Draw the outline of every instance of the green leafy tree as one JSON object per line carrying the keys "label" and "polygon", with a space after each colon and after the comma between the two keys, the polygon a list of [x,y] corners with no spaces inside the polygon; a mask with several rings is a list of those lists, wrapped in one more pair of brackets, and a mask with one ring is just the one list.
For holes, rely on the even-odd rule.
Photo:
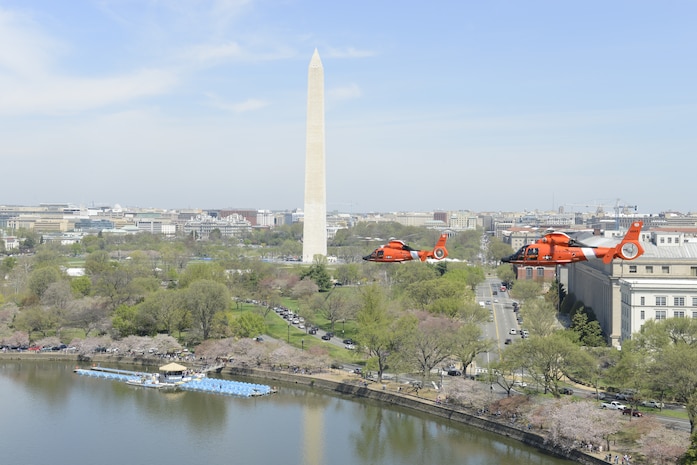
{"label": "green leafy tree", "polygon": [[316,261],[311,266],[302,272],[301,279],[309,278],[317,285],[320,292],[325,292],[330,290],[333,286],[330,275],[325,264],[320,261]]}
{"label": "green leafy tree", "polygon": [[70,286],[73,293],[76,297],[82,297],[90,295],[92,286],[92,283],[89,277],[85,276],[77,276],[79,277],[72,278],[70,282]]}
{"label": "green leafy tree", "polygon": [[139,331],[137,318],[138,310],[136,306],[131,306],[123,304],[115,308],[112,318],[112,328],[116,331],[119,338],[122,338],[138,334]]}
{"label": "green leafy tree", "polygon": [[357,264],[353,263],[348,263],[337,266],[335,273],[335,277],[338,282],[344,285],[351,285],[356,283],[361,280],[361,273],[360,268]]}
{"label": "green leafy tree", "polygon": [[30,340],[32,339],[30,334],[38,332],[45,338],[48,332],[55,329],[57,325],[57,320],[54,314],[51,312],[38,306],[34,306],[21,310],[16,316],[13,323],[14,328],[28,333]]}
{"label": "green leafy tree", "polygon": [[103,250],[98,250],[90,253],[85,260],[85,269],[87,276],[93,277],[93,279],[97,279],[102,275],[112,270],[116,267],[116,262],[112,261],[108,253]]}
{"label": "green leafy tree", "polygon": [[419,262],[420,263],[404,263],[403,266],[392,267],[385,270],[393,272],[394,274],[392,282],[396,288],[397,292],[402,292],[410,289],[412,285],[419,283],[434,280],[440,276],[433,266]]}
{"label": "green leafy tree", "polygon": [[227,309],[231,302],[228,291],[225,285],[214,281],[206,280],[198,280],[190,284],[184,296],[184,305],[190,313],[194,323],[200,331],[204,340],[209,338],[211,332],[214,315]]}
{"label": "green leafy tree", "polygon": [[150,319],[154,322],[157,332],[165,332],[170,336],[175,329],[177,320],[181,317],[182,297],[182,291],[160,289],[148,295],[143,303],[139,305],[138,309],[142,319],[146,320]]}
{"label": "green leafy tree", "polygon": [[31,272],[28,283],[30,291],[37,297],[40,299],[51,284],[58,282],[61,278],[61,274],[60,271],[52,266],[44,266],[46,267],[38,268]]}
{"label": "green leafy tree", "polygon": [[558,325],[556,314],[556,310],[548,301],[538,299],[528,301],[520,311],[525,319],[525,324],[530,334],[544,337],[553,333]]}
{"label": "green leafy tree", "polygon": [[515,351],[511,351],[511,362],[524,369],[537,383],[543,387],[545,393],[550,392],[556,397],[560,397],[559,390],[559,383],[566,374],[582,363],[581,349],[558,332],[544,337],[532,336],[516,344]]}
{"label": "green leafy tree", "polygon": [[340,321],[353,318],[355,311],[354,303],[350,294],[341,290],[333,290],[325,294],[316,295],[309,306],[314,309],[316,313],[320,315],[330,323],[332,333],[335,329],[335,324]]}
{"label": "green leafy tree", "polygon": [[[691,427],[691,432],[695,432],[695,423],[697,419],[697,322],[690,318],[672,318],[661,321],[649,321],[642,327],[642,331],[633,340],[623,343],[622,358],[627,356],[626,352],[636,347],[634,352],[638,353],[642,363],[649,365],[643,371],[650,373],[649,377],[643,377],[643,382],[650,381],[648,388],[659,398],[663,398],[664,393],[673,397],[676,401],[685,405]],[[642,377],[636,381],[642,381]]]}
{"label": "green leafy tree", "polygon": [[231,331],[234,336],[242,338],[256,337],[256,336],[266,333],[266,325],[264,319],[261,315],[249,312],[245,312],[231,322]]}
{"label": "green leafy tree", "polygon": [[383,289],[374,285],[363,287],[361,294],[360,305],[356,318],[359,332],[357,339],[359,346],[366,349],[376,368],[379,382],[381,382],[383,373],[388,366],[388,357],[398,347],[400,340],[400,322],[394,318],[388,313],[385,294]]}
{"label": "green leafy tree", "polygon": [[559,281],[555,279],[551,284],[550,288],[544,296],[546,301],[548,301],[553,307],[561,312],[561,307],[560,303],[564,300],[566,294],[563,285]]}
{"label": "green leafy tree", "polygon": [[537,281],[529,280],[525,280],[521,281],[516,281],[514,286],[511,291],[511,295],[515,298],[526,302],[535,299],[541,295],[541,285]]}
{"label": "green leafy tree", "polygon": [[502,264],[497,267],[496,271],[496,275],[502,282],[506,283],[510,283],[514,281],[516,276],[512,266],[509,264]]}
{"label": "green leafy tree", "polygon": [[590,320],[586,312],[582,310],[579,310],[573,315],[572,320],[571,330],[578,335],[579,342],[583,345],[591,347],[598,347],[606,345],[605,339],[603,338],[601,326],[597,320]]}
{"label": "green leafy tree", "polygon": [[58,268],[64,265],[65,261],[64,255],[55,248],[44,245],[45,246],[40,247],[34,255],[32,261],[34,269],[49,267]]}
{"label": "green leafy tree", "polygon": [[474,360],[477,355],[493,349],[494,345],[494,340],[484,339],[481,327],[477,324],[471,322],[460,325],[457,330],[453,348],[453,355],[462,363],[463,369],[463,376],[466,375],[467,368]]}
{"label": "green leafy tree", "polygon": [[14,257],[5,257],[0,263],[0,277],[3,277],[12,271],[17,264],[17,259]]}
{"label": "green leafy tree", "polygon": [[217,262],[196,262],[188,265],[180,275],[179,282],[179,287],[184,288],[199,280],[205,280],[220,283],[227,283],[227,278],[224,270]]}
{"label": "green leafy tree", "polygon": [[508,244],[503,243],[499,238],[495,237],[490,237],[489,244],[487,252],[487,257],[489,261],[498,262],[504,257],[510,256],[513,252],[512,247]]}

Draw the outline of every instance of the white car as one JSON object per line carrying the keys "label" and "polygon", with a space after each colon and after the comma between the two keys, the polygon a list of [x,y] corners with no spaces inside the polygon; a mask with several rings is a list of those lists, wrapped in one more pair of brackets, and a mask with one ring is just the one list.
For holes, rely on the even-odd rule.
{"label": "white car", "polygon": [[513,327],[510,331],[511,336],[512,335],[516,335],[517,333],[516,329],[514,328]]}
{"label": "white car", "polygon": [[353,344],[345,344],[345,348],[349,350],[355,350],[356,346]]}
{"label": "white car", "polygon": [[665,407],[664,403],[654,400],[647,400],[649,401],[645,401],[641,402],[641,405],[645,407],[656,408],[661,409]]}

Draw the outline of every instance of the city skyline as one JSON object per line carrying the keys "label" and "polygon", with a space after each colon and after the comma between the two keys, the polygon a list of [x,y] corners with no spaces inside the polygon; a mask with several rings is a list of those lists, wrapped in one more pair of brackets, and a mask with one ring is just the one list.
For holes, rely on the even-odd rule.
{"label": "city skyline", "polygon": [[697,66],[691,58],[697,33],[691,25],[697,5],[673,1],[658,4],[628,1],[573,4],[554,2],[464,2],[448,5],[402,2],[399,7],[362,1],[330,6],[316,1],[275,2],[245,1],[149,2],[80,0],[66,5],[36,0],[7,0],[0,7],[0,156],[4,160],[0,204],[25,205],[54,202],[168,208],[207,208],[251,205],[278,211],[303,208],[307,56],[317,47],[327,71],[326,93],[327,209],[350,212],[433,211],[548,211],[571,205],[637,205],[640,212],[679,211],[685,213],[697,210],[687,193],[695,167],[697,105],[694,84]]}

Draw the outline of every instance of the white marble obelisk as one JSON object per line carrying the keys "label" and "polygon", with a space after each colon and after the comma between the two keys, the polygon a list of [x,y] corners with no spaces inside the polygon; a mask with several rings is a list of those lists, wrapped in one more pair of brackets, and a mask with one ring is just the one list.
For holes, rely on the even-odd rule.
{"label": "white marble obelisk", "polygon": [[322,63],[316,48],[309,64],[308,82],[305,176],[304,211],[303,240],[303,263],[312,263],[316,255],[327,256],[326,204],[325,139],[324,103],[324,75]]}

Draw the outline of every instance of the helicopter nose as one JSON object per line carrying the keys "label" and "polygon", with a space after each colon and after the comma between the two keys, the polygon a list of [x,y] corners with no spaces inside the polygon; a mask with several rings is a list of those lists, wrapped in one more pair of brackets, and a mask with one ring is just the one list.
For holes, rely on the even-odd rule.
{"label": "helicopter nose", "polygon": [[370,258],[371,256],[369,255],[365,255],[367,256],[363,256],[362,259],[367,261],[371,259]]}
{"label": "helicopter nose", "polygon": [[508,256],[500,259],[501,262],[504,263],[509,263],[511,262],[512,256]]}

